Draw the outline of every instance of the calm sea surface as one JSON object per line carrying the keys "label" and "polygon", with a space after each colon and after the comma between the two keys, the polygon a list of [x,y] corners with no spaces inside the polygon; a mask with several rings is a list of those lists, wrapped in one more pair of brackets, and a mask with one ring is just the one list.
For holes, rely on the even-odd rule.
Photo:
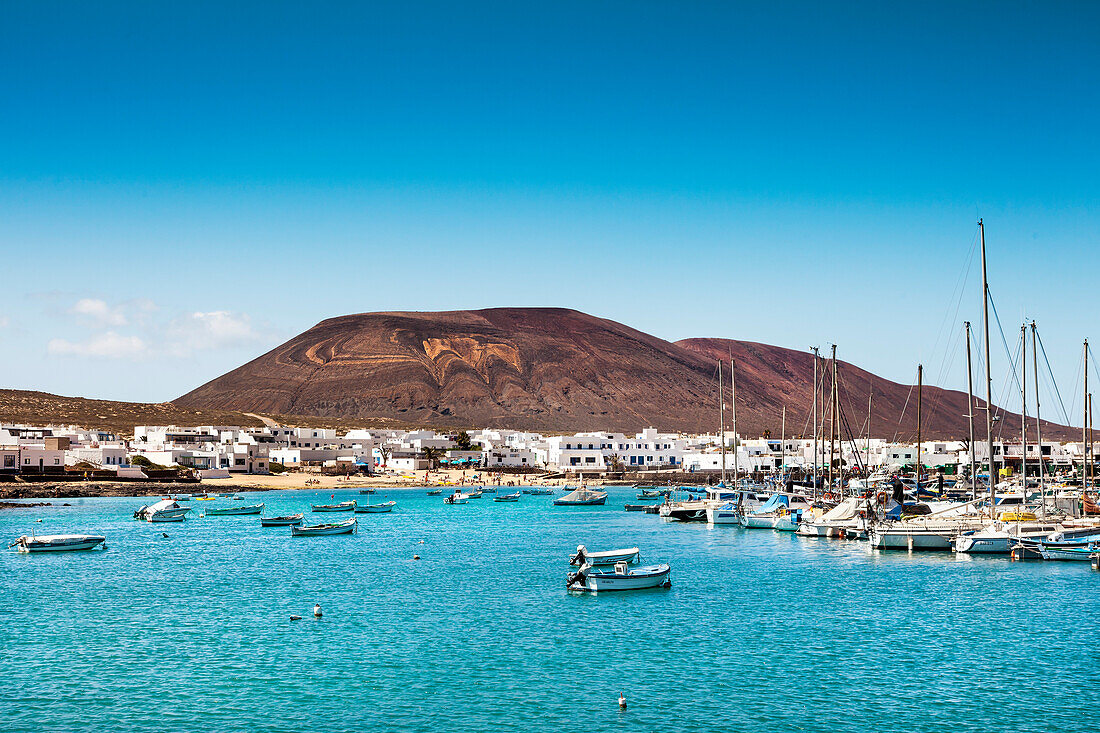
{"label": "calm sea surface", "polygon": [[[494,503],[491,496],[456,507],[412,489],[375,494],[399,501],[392,515],[359,515],[360,533],[350,536],[291,538],[289,528],[261,528],[257,517],[212,517],[156,526],[130,518],[143,499],[70,500],[73,506],[0,511],[0,534],[5,546],[23,533],[100,533],[109,537],[107,552],[45,554],[0,553],[0,660],[3,668],[0,731],[65,730],[344,731],[650,731],[811,730],[815,731],[1088,730],[1100,722],[1100,654],[1096,640],[1100,608],[1100,576],[1083,563],[1012,563],[1004,559],[870,551],[864,543],[804,538],[769,531],[666,523],[655,516],[622,511],[635,492],[613,488],[607,507],[554,508],[549,497],[524,496],[519,504]],[[673,566],[672,589],[573,597],[563,587],[568,555],[582,542],[594,549],[639,545],[643,563],[667,561]],[[246,502],[266,501],[268,514],[287,514],[329,499],[330,491],[247,493]],[[310,616],[315,601],[325,610],[320,622]],[[626,712],[616,708],[620,690],[629,700]],[[350,516],[321,513],[322,522]]]}

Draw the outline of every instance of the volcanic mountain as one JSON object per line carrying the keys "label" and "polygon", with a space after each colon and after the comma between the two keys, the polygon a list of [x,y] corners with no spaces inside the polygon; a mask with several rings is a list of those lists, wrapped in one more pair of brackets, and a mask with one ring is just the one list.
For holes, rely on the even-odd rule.
{"label": "volcanic mountain", "polygon": [[[715,431],[718,426],[717,360],[733,357],[737,365],[737,428],[742,435],[779,434],[781,410],[786,405],[788,435],[812,434],[808,418],[813,390],[813,361],[807,352],[748,342],[717,339],[690,339],[673,344],[618,323],[564,308],[497,308],[476,311],[367,313],[328,319],[271,351],[173,401],[180,407],[367,420],[380,418],[441,427],[505,427],[546,431],[605,430],[634,431],[648,426],[690,432]],[[849,364],[840,363],[841,407],[853,432],[861,433],[866,417],[868,389],[874,388],[872,435],[910,440],[915,431],[915,395],[909,386],[883,380]],[[923,432],[926,437],[966,436],[966,394],[925,386]]]}

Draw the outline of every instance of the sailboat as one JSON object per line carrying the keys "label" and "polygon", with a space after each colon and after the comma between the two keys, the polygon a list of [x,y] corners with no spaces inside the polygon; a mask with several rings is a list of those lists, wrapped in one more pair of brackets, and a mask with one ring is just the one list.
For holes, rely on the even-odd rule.
{"label": "sailboat", "polygon": [[578,488],[567,494],[553,501],[554,506],[585,506],[604,505],[608,496],[607,492],[589,489],[585,487],[583,473],[579,477]]}

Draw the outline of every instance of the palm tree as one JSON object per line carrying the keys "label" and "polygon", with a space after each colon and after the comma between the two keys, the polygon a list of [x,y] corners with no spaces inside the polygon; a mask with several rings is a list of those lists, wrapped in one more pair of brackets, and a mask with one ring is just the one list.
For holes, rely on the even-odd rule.
{"label": "palm tree", "polygon": [[441,456],[443,455],[442,449],[427,447],[421,449],[421,457],[429,461],[429,469],[435,469]]}

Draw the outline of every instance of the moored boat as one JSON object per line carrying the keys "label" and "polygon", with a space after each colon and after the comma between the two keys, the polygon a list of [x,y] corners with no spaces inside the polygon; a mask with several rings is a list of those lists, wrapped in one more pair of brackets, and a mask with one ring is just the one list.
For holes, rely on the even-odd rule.
{"label": "moored boat", "polygon": [[469,500],[469,496],[456,490],[453,494],[444,498],[444,503],[453,505],[458,504],[467,504]]}
{"label": "moored boat", "polygon": [[188,507],[184,507],[171,499],[159,501],[139,508],[134,514],[135,519],[153,522],[174,522],[183,521],[187,513],[193,510]]}
{"label": "moored boat", "polygon": [[386,513],[391,512],[396,505],[396,501],[389,501],[379,504],[374,504],[356,505],[354,511],[357,513]]}
{"label": "moored boat", "polygon": [[303,512],[298,514],[275,517],[261,517],[261,526],[265,527],[278,526],[296,526],[302,524],[304,517]]}
{"label": "moored boat", "polygon": [[593,566],[608,565],[613,565],[620,562],[625,562],[629,564],[638,562],[640,555],[640,551],[638,547],[618,549],[596,552],[590,552],[585,545],[579,545],[575,554],[569,558],[570,565],[577,566],[582,566],[586,564]]}
{"label": "moored boat", "polygon": [[338,503],[337,504],[319,505],[311,505],[311,512],[347,512],[354,511],[356,506],[356,501],[352,500]]}
{"label": "moored boat", "polygon": [[355,532],[357,525],[357,518],[352,518],[343,522],[329,523],[305,526],[291,526],[291,532],[292,536],[318,536],[344,534],[350,534]]}
{"label": "moored boat", "polygon": [[594,592],[636,590],[670,586],[670,565],[663,564],[631,570],[626,562],[618,562],[612,570],[594,570],[590,564],[583,565],[575,572],[567,573],[567,590],[577,592]]}
{"label": "moored boat", "polygon": [[605,504],[607,497],[607,492],[588,489],[583,486],[553,501],[554,506],[586,506],[601,505]]}
{"label": "moored boat", "polygon": [[205,510],[206,516],[226,516],[249,515],[261,514],[264,508],[264,503],[260,503],[253,505],[232,506],[220,508],[211,507]]}
{"label": "moored boat", "polygon": [[376,493],[376,489],[372,488],[366,488],[358,490],[360,495],[370,495]]}
{"label": "moored boat", "polygon": [[20,552],[49,552],[68,551],[91,550],[101,545],[106,549],[105,537],[96,535],[33,535],[20,537],[8,547],[15,547]]}
{"label": "moored boat", "polygon": [[435,489],[425,492],[429,496],[436,496],[441,495],[442,491],[442,489]]}
{"label": "moored boat", "polygon": [[512,494],[500,495],[493,497],[494,502],[519,502],[521,494],[518,491]]}

